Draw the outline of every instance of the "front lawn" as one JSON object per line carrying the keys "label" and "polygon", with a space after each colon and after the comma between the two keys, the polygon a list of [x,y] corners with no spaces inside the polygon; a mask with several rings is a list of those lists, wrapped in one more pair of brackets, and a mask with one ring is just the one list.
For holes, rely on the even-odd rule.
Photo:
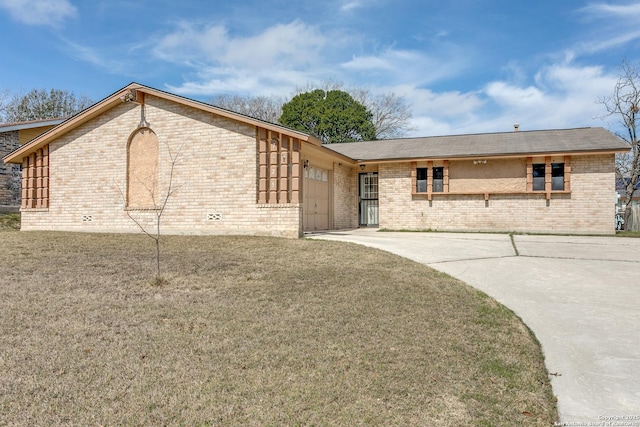
{"label": "front lawn", "polygon": [[247,237],[164,237],[163,269],[167,284],[153,287],[153,243],[146,236],[0,231],[0,425],[181,425],[201,426],[256,425],[549,426],[558,418],[539,344],[517,317],[489,297],[448,276],[408,260],[373,249],[337,242]]}

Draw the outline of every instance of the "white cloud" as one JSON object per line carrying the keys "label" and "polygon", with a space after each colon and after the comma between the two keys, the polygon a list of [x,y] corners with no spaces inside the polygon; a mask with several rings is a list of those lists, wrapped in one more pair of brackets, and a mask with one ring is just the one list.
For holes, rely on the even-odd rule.
{"label": "white cloud", "polygon": [[505,107],[521,109],[541,106],[545,100],[545,96],[540,89],[532,86],[524,87],[518,87],[505,82],[498,81],[487,84],[485,91],[486,95],[499,105]]}
{"label": "white cloud", "polygon": [[298,21],[287,24],[279,24],[252,36],[232,37],[224,26],[218,26],[198,27],[186,22],[181,23],[176,31],[161,38],[154,50],[155,55],[164,60],[181,63],[204,63],[209,65],[216,64],[238,67],[254,67],[257,73],[266,67],[272,67],[284,63],[294,67],[303,65],[315,61],[317,51],[326,44],[326,39],[317,30]]}
{"label": "white cloud", "polygon": [[601,118],[605,112],[604,107],[596,101],[610,95],[618,76],[606,73],[601,66],[579,66],[569,63],[562,63],[541,68],[533,77],[533,83],[526,83],[496,80],[488,83],[479,91],[461,92],[457,91],[437,92],[408,85],[392,87],[387,90],[403,96],[411,104],[413,113],[412,122],[414,130],[410,135],[415,136],[513,131],[513,123],[520,123],[522,130],[565,128],[591,126],[608,126]]}
{"label": "white cloud", "polygon": [[605,14],[619,18],[624,18],[633,19],[640,16],[640,3],[635,3],[624,5],[604,3],[593,3],[581,9],[582,12],[599,17]]}
{"label": "white cloud", "polygon": [[430,51],[391,47],[379,51],[354,54],[353,39],[346,43],[334,35],[322,33],[319,28],[297,21],[286,24],[278,24],[249,35],[235,35],[224,25],[200,26],[183,22],[171,33],[161,38],[154,48],[155,55],[164,60],[187,65],[193,70],[182,85],[167,86],[168,90],[182,94],[199,96],[229,93],[288,96],[294,88],[317,84],[330,79],[351,86],[364,86],[375,92],[391,92],[404,97],[411,106],[413,135],[429,135],[511,131],[515,122],[521,123],[521,130],[590,126],[602,126],[603,122],[594,118],[604,112],[596,100],[610,94],[617,77],[607,73],[602,67],[578,65],[575,55],[568,51],[557,63],[541,67],[533,74],[514,60],[507,60],[502,70],[510,78],[494,80],[468,91],[443,90],[435,91],[431,88],[438,83],[451,80],[471,70],[475,57],[474,53],[447,42],[436,43]]}
{"label": "white cloud", "polygon": [[606,73],[600,66],[587,66],[581,67],[570,64],[558,64],[542,68],[536,73],[534,85],[518,86],[507,82],[495,81],[486,85],[484,94],[495,108],[495,117],[490,120],[494,123],[498,120],[521,123],[528,129],[555,128],[589,126],[599,126],[603,123],[597,118],[605,112],[603,108],[597,101],[611,93],[617,77]]}
{"label": "white cloud", "polygon": [[270,94],[287,87],[286,92],[290,92],[292,88],[317,78],[317,74],[322,72],[320,66],[321,51],[327,43],[327,38],[315,28],[298,21],[285,24],[279,24],[268,28],[257,34],[246,36],[233,36],[225,26],[213,26],[199,27],[187,22],[181,23],[175,31],[161,38],[153,50],[156,57],[193,68],[195,81],[187,82],[180,86],[167,86],[172,90],[182,94],[201,95],[210,95],[224,92],[263,93],[268,90]]}
{"label": "white cloud", "polygon": [[620,33],[611,35],[600,39],[595,39],[579,44],[575,49],[577,54],[591,54],[601,52],[621,46],[638,39],[640,39],[640,31],[633,30],[626,32],[619,26]]}
{"label": "white cloud", "polygon": [[68,55],[78,60],[86,62],[103,69],[107,70],[111,73],[121,73],[125,74],[130,73],[133,71],[131,64],[124,59],[118,59],[117,57],[106,54],[104,50],[97,49],[77,43],[65,37],[60,36],[64,50],[66,51]]}
{"label": "white cloud", "polygon": [[469,58],[453,46],[448,46],[437,56],[432,56],[420,51],[389,48],[377,55],[371,55],[355,56],[350,60],[341,64],[341,68],[365,79],[373,78],[387,85],[397,85],[411,83],[417,86],[423,86],[444,79],[448,79],[462,72],[468,65]]}
{"label": "white cloud", "polygon": [[637,29],[637,22],[640,17],[640,3],[625,4],[592,3],[585,7],[578,10],[581,15],[587,18],[590,22],[594,22],[594,27],[591,28],[585,41],[577,44],[576,46],[568,51],[569,55],[574,57],[579,55],[592,54],[609,51],[616,48],[620,48],[635,40],[640,39],[640,30]]}
{"label": "white cloud", "polygon": [[0,7],[6,9],[14,20],[30,25],[39,25],[56,27],[62,25],[65,20],[69,18],[73,18],[77,16],[77,8],[67,0],[0,0]]}
{"label": "white cloud", "polygon": [[387,72],[392,71],[398,66],[392,61],[381,57],[371,56],[355,56],[349,61],[343,64],[342,67],[349,70],[360,71],[385,71]]}
{"label": "white cloud", "polygon": [[347,1],[341,5],[340,9],[345,12],[349,12],[355,9],[362,7],[362,4],[358,1]]}
{"label": "white cloud", "polygon": [[444,78],[449,79],[467,68],[470,59],[458,47],[444,43],[438,44],[438,51],[426,53],[417,50],[389,48],[373,54],[353,55],[354,46],[362,46],[361,35],[351,33],[345,29],[337,29],[341,34],[321,32],[320,28],[296,20],[290,23],[273,25],[253,34],[234,35],[225,25],[212,25],[206,26],[185,22],[179,23],[174,30],[158,39],[152,51],[157,58],[192,68],[193,73],[185,76],[185,84],[166,86],[171,90],[190,95],[210,95],[222,92],[263,93],[282,96],[290,94],[293,89],[330,80],[340,81],[348,85],[359,85],[365,82],[369,87],[398,85],[410,83],[415,86],[424,86]]}
{"label": "white cloud", "polygon": [[412,124],[415,129],[412,134],[417,136],[467,133],[474,130],[478,122],[477,112],[483,108],[486,102],[475,92],[462,93],[457,91],[437,93],[427,89],[408,88],[404,90],[397,90],[396,93],[402,94],[412,107],[413,117]]}

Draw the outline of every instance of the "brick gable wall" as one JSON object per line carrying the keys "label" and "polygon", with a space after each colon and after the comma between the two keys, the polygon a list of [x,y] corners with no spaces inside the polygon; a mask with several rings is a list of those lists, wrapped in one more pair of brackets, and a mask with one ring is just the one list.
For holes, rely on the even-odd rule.
{"label": "brick gable wall", "polygon": [[[169,200],[162,220],[164,225],[163,232],[169,234],[250,234],[298,237],[301,233],[301,207],[300,203],[282,204],[257,204],[257,171],[258,151],[255,127],[230,120],[186,106],[148,95],[145,101],[144,118],[157,137],[159,149],[158,194],[163,195],[168,187],[170,166],[169,154],[180,152],[173,177],[173,184],[177,190]],[[127,142],[141,121],[141,107],[133,103],[124,103],[69,132],[50,144],[49,209],[23,209],[22,228],[26,230],[50,229],[72,231],[119,232],[139,232],[138,227],[127,215],[125,204],[127,161]],[[131,214],[147,227],[152,227],[156,218],[153,211],[131,210]]]}

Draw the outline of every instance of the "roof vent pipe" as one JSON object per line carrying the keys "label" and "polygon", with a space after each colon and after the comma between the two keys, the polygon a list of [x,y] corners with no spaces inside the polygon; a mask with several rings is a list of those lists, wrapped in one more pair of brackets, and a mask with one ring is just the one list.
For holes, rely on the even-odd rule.
{"label": "roof vent pipe", "polygon": [[519,126],[518,122],[517,124],[516,122],[514,125],[514,132],[518,132]]}

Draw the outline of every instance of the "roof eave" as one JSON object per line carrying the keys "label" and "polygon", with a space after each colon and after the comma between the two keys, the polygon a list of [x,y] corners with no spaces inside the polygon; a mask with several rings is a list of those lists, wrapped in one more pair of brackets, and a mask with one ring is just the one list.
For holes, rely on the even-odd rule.
{"label": "roof eave", "polygon": [[268,129],[287,134],[302,140],[314,143],[321,143],[320,141],[305,133],[276,124],[268,122],[208,104],[163,91],[139,84],[133,83],[122,90],[125,91],[133,89],[162,98],[167,99],[221,116],[227,118]]}
{"label": "roof eave", "polygon": [[55,126],[66,120],[66,116],[65,118],[46,119],[40,120],[36,120],[24,122],[12,123],[0,124],[0,133],[3,133],[13,131],[18,131],[51,126]]}
{"label": "roof eave", "polygon": [[25,154],[43,147],[61,135],[94,118],[118,104],[123,102],[121,97],[133,90],[170,100],[227,118],[286,134],[304,141],[319,146],[323,144],[316,138],[304,133],[282,126],[257,119],[207,104],[155,89],[136,83],[132,83],[93,105],[25,144],[3,158],[4,163],[21,163]]}
{"label": "roof eave", "polygon": [[330,149],[326,147],[326,144],[320,144],[320,148],[324,150],[331,155],[343,161],[352,165],[358,164],[358,160],[352,158],[346,155],[337,152]]}
{"label": "roof eave", "polygon": [[499,159],[514,158],[531,157],[554,156],[589,155],[596,154],[616,154],[626,151],[621,149],[600,149],[596,150],[565,151],[551,152],[540,152],[493,154],[458,155],[450,156],[436,156],[414,157],[392,158],[386,158],[366,159],[358,158],[354,159],[357,164],[368,163],[395,163],[419,161],[432,160],[459,160],[476,159],[480,158],[485,159]]}
{"label": "roof eave", "polygon": [[6,163],[21,163],[25,154],[43,147],[59,136],[84,123],[94,118],[115,105],[122,102],[119,97],[130,87],[126,87],[86,109],[62,122],[55,127],[40,135],[7,155],[2,159]]}

